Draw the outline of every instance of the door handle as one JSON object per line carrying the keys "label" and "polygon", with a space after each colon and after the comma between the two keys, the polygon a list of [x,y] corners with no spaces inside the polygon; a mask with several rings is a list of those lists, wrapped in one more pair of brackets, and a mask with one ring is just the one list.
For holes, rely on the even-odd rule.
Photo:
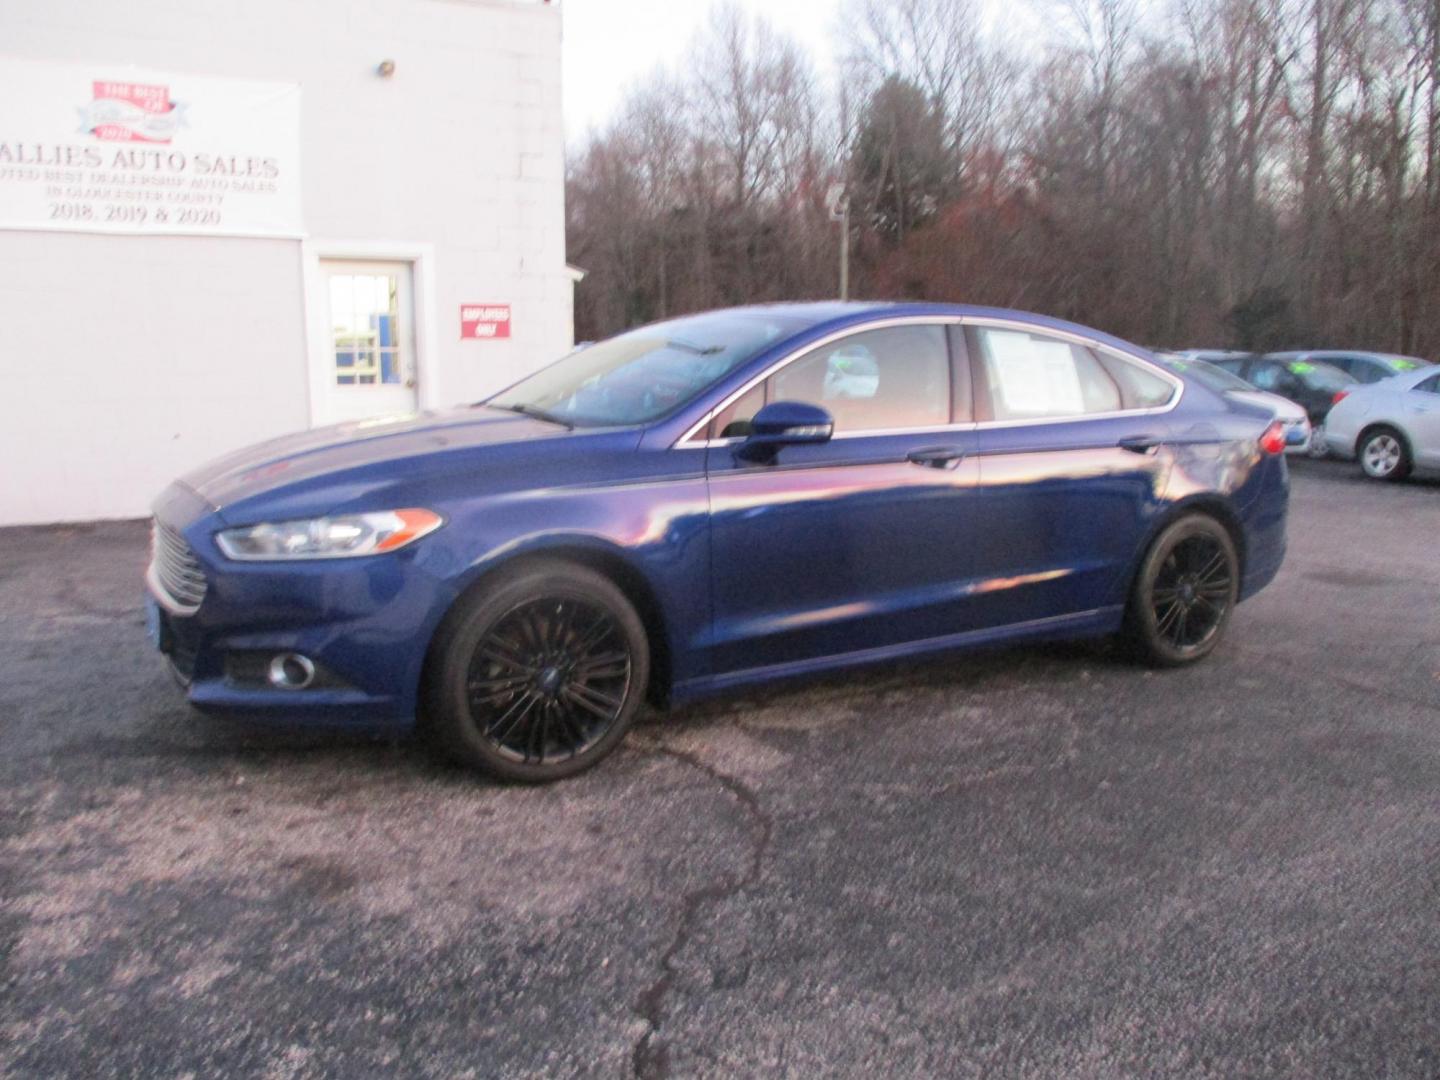
{"label": "door handle", "polygon": [[1139,454],[1153,454],[1163,441],[1162,436],[1151,434],[1136,435],[1124,437],[1119,440],[1117,445],[1126,450]]}
{"label": "door handle", "polygon": [[956,446],[938,446],[912,450],[907,455],[907,460],[915,464],[933,468],[954,469],[965,455],[964,449]]}

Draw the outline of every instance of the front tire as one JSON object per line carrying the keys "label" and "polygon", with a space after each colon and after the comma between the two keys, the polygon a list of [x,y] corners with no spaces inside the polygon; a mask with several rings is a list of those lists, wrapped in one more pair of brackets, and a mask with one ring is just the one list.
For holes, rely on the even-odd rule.
{"label": "front tire", "polygon": [[1311,433],[1305,448],[1306,455],[1312,460],[1322,460],[1327,458],[1330,454],[1323,423],[1312,426]]}
{"label": "front tire", "polygon": [[1381,427],[1366,433],[1360,444],[1358,455],[1362,470],[1366,476],[1376,480],[1397,481],[1403,480],[1411,471],[1411,461],[1409,451],[1403,436],[1393,428]]}
{"label": "front tire", "polygon": [[1145,557],[1133,585],[1126,616],[1127,637],[1141,660],[1156,666],[1173,667],[1193,663],[1210,654],[1219,643],[1238,598],[1239,561],[1235,545],[1227,529],[1215,519],[1202,514],[1190,514],[1169,525],[1155,539]]}
{"label": "front tire", "polygon": [[624,593],[608,578],[584,567],[559,560],[535,561],[460,600],[437,637],[425,689],[428,725],[439,746],[453,758],[507,780],[536,783],[561,779],[593,766],[619,744],[642,702],[649,677],[649,647],[643,623]]}

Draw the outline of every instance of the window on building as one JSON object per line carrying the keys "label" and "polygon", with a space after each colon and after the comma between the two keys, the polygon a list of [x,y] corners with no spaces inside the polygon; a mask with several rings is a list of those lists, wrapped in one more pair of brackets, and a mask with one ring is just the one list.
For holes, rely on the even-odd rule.
{"label": "window on building", "polygon": [[353,274],[331,274],[329,278],[331,320],[336,382],[340,385],[400,384],[405,380],[400,345],[400,285],[398,275],[357,273]]}

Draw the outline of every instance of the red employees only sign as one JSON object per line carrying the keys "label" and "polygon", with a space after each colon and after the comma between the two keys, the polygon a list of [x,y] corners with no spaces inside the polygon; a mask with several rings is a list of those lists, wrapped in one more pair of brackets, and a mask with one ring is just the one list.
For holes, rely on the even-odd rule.
{"label": "red employees only sign", "polygon": [[511,309],[509,304],[463,304],[460,309],[461,323],[461,339],[508,339],[511,335]]}

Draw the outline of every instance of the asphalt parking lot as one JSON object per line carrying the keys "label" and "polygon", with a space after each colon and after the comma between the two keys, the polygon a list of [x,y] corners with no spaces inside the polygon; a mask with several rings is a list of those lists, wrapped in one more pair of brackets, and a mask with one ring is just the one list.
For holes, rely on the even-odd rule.
{"label": "asphalt parking lot", "polygon": [[525,1076],[530,1075],[1241,1076],[1436,1077],[1440,1057],[1440,485],[1367,483],[1349,464],[1299,462],[1294,471],[1290,559],[1276,584],[1239,609],[1223,648],[1199,669],[1154,675],[1089,646],[972,655],[714,703],[646,723],[597,771],[546,789],[505,788],[437,763],[418,745],[242,729],[190,713],[145,640],[138,602],[146,532],[139,522],[0,532],[0,1070],[13,1075]]}

